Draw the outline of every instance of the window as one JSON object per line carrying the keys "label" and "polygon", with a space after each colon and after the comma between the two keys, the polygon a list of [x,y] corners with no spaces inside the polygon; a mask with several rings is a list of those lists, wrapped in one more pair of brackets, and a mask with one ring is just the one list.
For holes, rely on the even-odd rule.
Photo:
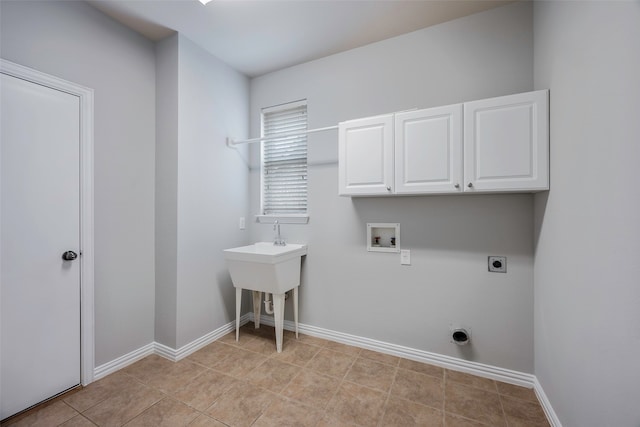
{"label": "window", "polygon": [[263,215],[307,215],[307,139],[306,134],[299,134],[307,130],[307,110],[306,101],[299,101],[273,107],[262,109],[262,137],[268,137],[274,135],[285,135],[262,141],[261,155],[261,209]]}

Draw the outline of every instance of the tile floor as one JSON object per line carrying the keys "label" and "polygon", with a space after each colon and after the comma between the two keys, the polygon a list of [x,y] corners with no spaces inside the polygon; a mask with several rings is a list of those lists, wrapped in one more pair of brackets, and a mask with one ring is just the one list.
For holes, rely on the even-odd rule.
{"label": "tile floor", "polygon": [[274,329],[264,325],[256,331],[251,323],[242,327],[240,340],[237,344],[233,332],[175,364],[156,355],[149,356],[78,391],[2,424],[14,426],[182,426],[186,425],[198,427],[247,426],[261,427],[268,426],[372,426],[549,426],[532,390],[304,335],[297,340],[286,330],[282,354],[275,353]]}

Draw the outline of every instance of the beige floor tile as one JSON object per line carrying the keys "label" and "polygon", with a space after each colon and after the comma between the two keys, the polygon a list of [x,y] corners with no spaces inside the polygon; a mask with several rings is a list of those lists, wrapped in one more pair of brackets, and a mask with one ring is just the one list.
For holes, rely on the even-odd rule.
{"label": "beige floor tile", "polygon": [[59,425],[61,426],[58,427],[95,427],[95,424],[90,421],[86,418],[81,415],[76,415],[76,416],[65,422]]}
{"label": "beige floor tile", "polygon": [[319,347],[307,344],[294,340],[288,340],[284,346],[281,353],[275,353],[275,344],[274,347],[272,357],[278,360],[300,366],[304,366],[322,349]]}
{"label": "beige floor tile", "polygon": [[52,403],[43,405],[43,407],[28,415],[22,418],[18,418],[15,422],[11,421],[3,425],[9,425],[12,427],[45,427],[56,426],[69,420],[78,415],[78,412],[62,401],[56,401]]}
{"label": "beige floor tile", "polygon": [[304,369],[289,383],[282,393],[282,395],[322,410],[329,402],[336,392],[340,384],[340,380],[336,378],[325,376],[308,369]]}
{"label": "beige floor tile", "polygon": [[316,427],[361,427],[354,423],[342,421],[335,418],[330,414],[326,414],[320,418]]}
{"label": "beige floor tile", "polygon": [[267,409],[257,420],[251,427],[315,427],[320,416],[320,413],[299,403],[281,399],[272,404]]}
{"label": "beige floor tile", "polygon": [[245,378],[253,369],[257,368],[268,359],[263,355],[239,348],[234,347],[232,352],[226,358],[215,364],[212,368],[222,373],[233,376],[237,378]]}
{"label": "beige floor tile", "polygon": [[259,328],[256,329],[253,323],[251,322],[245,324],[241,329],[241,334],[244,330],[248,334],[265,338],[273,339],[275,342],[275,327],[263,324],[261,324]]}
{"label": "beige floor tile", "polygon": [[400,362],[400,358],[395,356],[381,353],[365,349],[362,349],[359,355],[359,357],[394,366],[398,366],[399,362]]}
{"label": "beige floor tile", "polygon": [[163,373],[159,374],[155,377],[147,380],[147,384],[166,393],[172,393],[184,386],[208,369],[205,367],[187,360],[183,360],[174,363]]}
{"label": "beige floor tile", "polygon": [[165,398],[160,401],[126,424],[126,427],[171,427],[186,426],[194,420],[199,414],[197,411],[182,403],[169,398]]}
{"label": "beige floor tile", "polygon": [[382,415],[384,406],[387,396],[385,393],[347,382],[343,382],[335,395],[330,402],[327,408],[327,412],[339,422],[347,423],[351,423],[363,426],[376,426]]}
{"label": "beige floor tile", "polygon": [[439,410],[406,400],[390,397],[387,403],[382,421],[379,426],[390,427],[425,426],[434,427],[443,426],[443,413]]}
{"label": "beige floor tile", "polygon": [[201,364],[207,367],[211,367],[218,363],[236,351],[236,347],[221,343],[216,341],[195,352],[184,359],[192,362]]}
{"label": "beige floor tile", "polygon": [[396,371],[395,367],[370,360],[362,358],[358,358],[352,365],[344,379],[354,383],[383,391],[388,392],[393,382]]}
{"label": "beige floor tile", "polygon": [[95,427],[96,425],[83,416],[81,415],[76,415],[76,416],[65,422],[59,425],[61,426],[58,427]]}
{"label": "beige floor tile", "polygon": [[443,378],[444,373],[444,369],[430,364],[415,361],[407,359],[400,359],[399,366],[400,368],[405,369],[440,378]]}
{"label": "beige floor tile", "polygon": [[270,337],[256,336],[255,339],[250,342],[242,347],[247,350],[262,354],[267,356],[271,356],[277,352],[276,343],[275,339],[271,339]]}
{"label": "beige floor tile", "polygon": [[83,415],[95,423],[102,426],[119,426],[129,421],[166,396],[161,392],[143,384],[135,382],[127,387],[122,389],[117,393],[110,396],[106,399],[83,413]]}
{"label": "beige floor tile", "polygon": [[177,399],[196,409],[201,411],[211,406],[221,395],[239,381],[234,378],[212,370],[208,370],[195,378],[190,382],[174,392],[173,396]]}
{"label": "beige floor tile", "polygon": [[256,386],[267,389],[275,393],[278,393],[284,389],[287,384],[300,372],[301,368],[291,364],[272,359],[267,359],[258,369],[254,369],[251,373],[246,376],[246,380]]}
{"label": "beige floor tile", "polygon": [[123,369],[122,372],[132,376],[140,381],[147,383],[151,380],[164,373],[173,366],[174,362],[154,354],[155,355],[150,355],[142,359]]}
{"label": "beige floor tile", "polygon": [[465,373],[451,370],[447,369],[445,372],[445,376],[446,382],[453,382],[465,385],[471,387],[477,388],[493,392],[497,392],[496,381],[489,379]]}
{"label": "beige floor tile", "polygon": [[216,419],[232,427],[243,427],[250,426],[267,408],[272,403],[279,399],[276,395],[266,390],[258,388],[247,383],[240,382],[230,389],[214,403],[211,407],[206,410],[206,413]]}
{"label": "beige floor tile", "polygon": [[354,356],[358,356],[361,351],[360,348],[340,343],[331,341],[327,341],[324,347],[330,350],[339,352]]}
{"label": "beige floor tile", "polygon": [[453,414],[445,413],[445,426],[448,427],[491,427],[484,423],[481,423],[477,421],[472,420]]}
{"label": "beige floor tile", "polygon": [[321,374],[332,376],[338,378],[343,378],[346,374],[356,358],[355,356],[351,356],[343,353],[339,353],[328,349],[323,349],[315,355],[308,363],[305,367],[312,369]]}
{"label": "beige floor tile", "polygon": [[234,328],[234,331],[227,334],[217,340],[217,342],[235,346],[238,347],[244,347],[257,337],[252,333],[246,333],[247,331],[241,329],[239,336],[239,340],[236,342],[236,333]]}
{"label": "beige floor tile", "polygon": [[[312,345],[319,347],[325,347],[330,341],[320,338],[305,334],[300,333],[297,341],[305,344]],[[285,331],[285,340],[296,340],[295,336],[295,332],[289,331]]]}
{"label": "beige floor tile", "polygon": [[443,380],[435,377],[404,369],[398,369],[391,391],[391,396],[401,398],[432,407],[441,410],[444,397],[444,393]]}
{"label": "beige floor tile", "polygon": [[508,424],[511,427],[544,427],[550,426],[542,408],[539,403],[526,401],[506,396],[500,396]]}
{"label": "beige floor tile", "polygon": [[533,388],[528,388],[505,383],[503,382],[496,381],[497,388],[499,394],[511,397],[517,398],[528,401],[538,403],[537,397]]}
{"label": "beige floor tile", "polygon": [[227,427],[227,425],[219,421],[205,415],[201,414],[188,426],[191,427]]}
{"label": "beige floor tile", "polygon": [[93,406],[101,402],[121,389],[126,387],[130,384],[137,382],[137,380],[119,371],[90,384],[77,392],[67,397],[63,398],[63,401],[78,411],[83,412]]}
{"label": "beige floor tile", "polygon": [[460,415],[466,418],[490,425],[495,427],[500,426],[505,426],[505,419],[500,400],[497,393],[492,392],[455,383],[449,381],[445,388],[445,412]]}

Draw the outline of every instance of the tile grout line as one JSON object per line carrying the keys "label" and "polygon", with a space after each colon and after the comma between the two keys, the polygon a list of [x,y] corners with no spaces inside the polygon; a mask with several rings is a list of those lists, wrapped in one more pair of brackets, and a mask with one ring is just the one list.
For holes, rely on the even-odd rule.
{"label": "tile grout line", "polygon": [[389,402],[392,390],[395,383],[399,368],[399,363],[398,361],[398,366],[394,367],[394,373],[393,378],[389,387],[383,408],[382,414],[381,415],[378,421],[377,426],[381,426],[383,421],[386,414],[388,403]]}

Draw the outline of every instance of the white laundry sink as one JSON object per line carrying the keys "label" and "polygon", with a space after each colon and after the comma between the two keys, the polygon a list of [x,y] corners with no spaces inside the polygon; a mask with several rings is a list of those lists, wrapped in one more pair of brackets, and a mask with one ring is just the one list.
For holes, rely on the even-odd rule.
{"label": "white laundry sink", "polygon": [[252,291],[253,297],[254,321],[255,327],[259,329],[260,323],[262,293],[273,294],[273,311],[266,310],[269,313],[273,313],[276,332],[276,349],[278,353],[282,351],[285,293],[293,289],[294,319],[296,338],[298,337],[298,288],[300,284],[301,257],[307,253],[307,246],[302,244],[275,245],[271,242],[259,242],[252,245],[223,250],[233,284],[236,289],[236,341],[239,337],[242,290],[247,289]]}
{"label": "white laundry sink", "polygon": [[307,246],[302,244],[294,244],[288,243],[284,246],[277,246],[270,242],[259,242],[251,245],[224,250],[225,257],[234,287],[275,294],[283,294],[300,284],[300,275],[301,257],[307,253]]}

